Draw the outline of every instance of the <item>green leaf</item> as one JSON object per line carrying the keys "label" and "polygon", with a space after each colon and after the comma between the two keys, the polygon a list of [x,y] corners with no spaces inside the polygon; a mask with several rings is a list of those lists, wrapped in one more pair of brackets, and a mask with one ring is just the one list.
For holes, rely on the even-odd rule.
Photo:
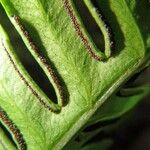
{"label": "green leaf", "polygon": [[109,139],[104,139],[103,141],[99,142],[92,143],[88,145],[81,149],[82,150],[92,150],[90,149],[95,150],[99,150],[100,147],[101,149],[102,150],[108,150],[111,146],[113,142]]}
{"label": "green leaf", "polygon": [[15,146],[14,146],[10,140],[4,132],[0,126],[0,149],[3,150],[9,149],[12,150],[16,150]]}
{"label": "green leaf", "polygon": [[149,8],[150,6],[149,1],[144,1],[136,0],[138,1],[132,0],[126,0],[130,8],[131,12],[132,12],[135,19],[138,25],[142,35],[143,39],[143,40],[145,43],[146,47],[150,50],[150,32],[149,17],[150,10]]}
{"label": "green leaf", "polygon": [[90,124],[93,123],[106,121],[119,118],[120,117],[126,113],[138,104],[138,102],[142,100],[147,94],[148,96],[150,92],[150,88],[148,87],[139,87],[141,88],[136,88],[131,90],[133,93],[133,91],[136,92],[135,94],[130,96],[122,96],[122,97],[114,95],[107,101],[103,105],[93,116],[89,121]]}
{"label": "green leaf", "polygon": [[[136,21],[134,14],[129,4],[125,0],[115,1],[111,0],[104,3],[102,0],[99,7],[104,9],[104,13],[111,25],[114,33],[116,45],[115,54],[106,61],[97,61],[91,57],[87,50],[87,48],[73,26],[73,24],[64,6],[64,1],[49,0],[0,0],[1,3],[5,9],[9,18],[14,26],[17,30],[31,54],[32,54],[49,79],[56,92],[58,104],[55,104],[52,99],[48,98],[45,94],[33,80],[23,66],[16,53],[16,49],[12,48],[10,40],[2,28],[0,31],[0,64],[1,68],[0,75],[0,105],[20,131],[22,134],[27,146],[31,150],[35,150],[62,149],[64,146],[79,129],[85,125],[89,119],[98,109],[102,108],[101,116],[105,116],[109,119],[118,115],[112,107],[117,108],[118,102],[116,104],[111,100],[110,96],[114,94],[118,88],[130,78],[130,76],[139,71],[141,67],[146,65],[149,58],[148,42],[144,40],[148,38],[143,38],[143,31],[146,35],[146,31],[142,29]],[[119,108],[119,112],[122,111],[120,115],[125,111],[133,106],[140,99],[128,101],[126,108],[124,103],[120,103]],[[51,73],[53,71],[58,73],[66,87],[66,91],[56,83],[54,77]],[[35,50],[35,45],[39,50],[41,55],[47,59],[49,66],[54,66],[51,72],[47,71],[47,66],[43,63],[41,58]],[[106,104],[103,102],[109,103],[110,110],[112,110],[113,114],[111,118],[106,110],[102,107]],[[68,100],[61,97],[64,95],[69,92]],[[66,101],[66,106],[63,108],[63,101]],[[79,24],[82,23],[78,19]],[[56,113],[51,111],[59,111]],[[20,19],[18,22],[18,15]],[[84,28],[82,25],[80,29]]]}

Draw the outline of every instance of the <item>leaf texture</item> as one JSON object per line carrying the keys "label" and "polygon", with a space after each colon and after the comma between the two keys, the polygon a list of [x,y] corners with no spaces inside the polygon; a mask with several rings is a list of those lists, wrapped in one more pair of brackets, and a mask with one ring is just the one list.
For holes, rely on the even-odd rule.
{"label": "leaf texture", "polygon": [[[102,108],[101,113],[99,113],[109,119],[116,116],[115,112],[109,117],[108,113],[103,110],[103,103],[107,101],[111,103],[110,96],[126,81],[143,66],[146,64],[149,58],[149,38],[142,36],[147,32],[142,28],[141,28],[134,16],[134,9],[133,5],[129,6],[129,2],[123,0],[115,1],[111,0],[104,3],[103,1],[99,1],[99,5],[108,19],[112,28],[113,29],[116,47],[111,57],[105,61],[97,61],[91,57],[87,51],[87,49],[73,26],[73,23],[68,14],[64,6],[65,0],[27,0],[2,0],[0,1],[12,23],[20,35],[28,49],[45,73],[54,87],[57,94],[58,104],[54,104],[53,100],[46,97],[39,87],[32,79],[28,73],[24,68],[16,53],[16,51],[2,27],[0,31],[0,64],[1,68],[0,75],[0,105],[19,129],[23,136],[29,149],[32,150],[41,150],[62,149],[64,146],[77,131],[85,124],[98,108]],[[38,54],[34,51],[33,44],[40,50],[40,54],[44,55],[47,60],[49,65],[54,67],[53,71],[58,73],[66,87],[62,94],[69,93],[66,102],[66,106],[62,106],[61,96],[58,85],[51,74],[47,71],[47,67],[43,63]],[[44,100],[41,103],[34,91]],[[14,17],[19,17],[21,24],[20,26]],[[57,113],[50,110],[52,110],[60,111]],[[121,108],[124,104],[118,107],[123,111]],[[81,23],[80,28],[84,28]],[[28,38],[32,38],[32,43]],[[23,79],[17,72],[19,71]],[[52,109],[47,109],[47,105]],[[21,26],[24,26],[23,31]],[[133,99],[133,103],[130,106],[135,103]]]}

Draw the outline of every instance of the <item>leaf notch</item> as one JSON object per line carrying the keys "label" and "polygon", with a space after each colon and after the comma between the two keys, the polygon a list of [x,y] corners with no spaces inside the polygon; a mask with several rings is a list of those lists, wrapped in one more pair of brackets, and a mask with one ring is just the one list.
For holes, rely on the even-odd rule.
{"label": "leaf notch", "polygon": [[100,61],[105,60],[105,59],[110,57],[111,55],[111,51],[114,50],[114,41],[112,28],[110,26],[108,22],[102,13],[97,9],[95,7],[91,1],[92,0],[83,0],[83,1],[94,19],[96,23],[101,30],[104,37],[105,43],[105,49],[103,54],[103,52],[98,50],[98,49],[93,42],[93,40],[91,40],[90,36],[87,30],[81,27],[86,27],[82,21],[82,19],[79,15],[79,14],[76,9],[74,4],[73,0],[63,0],[64,6],[64,7],[66,10],[67,14],[68,14],[75,29],[75,30],[86,48],[91,57],[98,61]]}
{"label": "leaf notch", "polygon": [[25,141],[23,137],[23,136],[20,131],[17,127],[9,118],[5,111],[0,108],[0,121],[4,126],[5,127],[6,127],[11,134],[14,140],[14,141],[16,144],[18,148],[18,149],[22,150],[26,150],[27,148]]}
{"label": "leaf notch", "polygon": [[[68,98],[67,97],[66,90],[61,81],[61,80],[56,72],[53,68],[49,63],[44,55],[42,55],[42,52],[41,54],[38,48],[34,43],[29,33],[24,26],[22,22],[20,17],[15,15],[12,17],[17,25],[17,27],[19,27],[21,32],[27,40],[27,41],[29,44],[29,45],[34,52],[37,57],[36,61],[38,58],[42,64],[47,70],[50,76],[51,80],[52,82],[53,80],[52,84],[56,90],[56,94],[58,98],[58,102],[60,106],[64,106]],[[60,102],[59,100],[60,98]]]}

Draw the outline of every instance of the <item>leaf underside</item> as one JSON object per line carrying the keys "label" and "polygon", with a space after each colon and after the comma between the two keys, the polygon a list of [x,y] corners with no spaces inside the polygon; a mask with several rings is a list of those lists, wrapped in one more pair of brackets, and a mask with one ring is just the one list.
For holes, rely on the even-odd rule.
{"label": "leaf underside", "polygon": [[[83,42],[76,31],[70,18],[64,6],[64,1],[48,0],[2,0],[0,1],[12,23],[20,35],[29,51],[30,51],[45,73],[55,88],[58,99],[58,104],[54,104],[53,100],[47,97],[33,80],[24,68],[13,47],[8,37],[2,27],[0,31],[0,64],[1,68],[0,73],[0,105],[3,110],[7,112],[8,116],[19,129],[26,143],[28,149],[35,150],[62,149],[64,146],[77,131],[86,124],[91,116],[97,111],[94,117],[88,122],[92,123],[112,119],[120,116],[130,109],[143,97],[149,93],[149,87],[140,89],[144,91],[136,96],[132,96],[128,98],[121,98],[116,96],[110,97],[126,81],[135,73],[147,64],[149,58],[150,42],[150,26],[147,17],[144,13],[148,13],[150,9],[143,9],[143,13],[140,13],[140,6],[138,1],[130,0],[125,0],[115,1],[111,0],[107,2],[103,0],[99,1],[98,3],[113,29],[115,42],[115,49],[111,57],[105,61],[97,61],[90,56]],[[19,16],[23,25],[30,35],[34,43],[47,59],[50,65],[54,66],[54,70],[60,75],[61,79],[66,86],[64,92],[68,93],[68,99],[66,102],[66,106],[62,106],[59,88],[53,79],[46,70],[46,68],[33,50],[27,38],[20,29],[14,19],[14,16]],[[37,96],[32,89],[38,93],[45,104],[40,102]],[[143,7],[147,7],[146,2],[139,1]],[[22,79],[16,70],[15,67],[19,70],[24,79]],[[46,108],[47,106],[53,110],[58,110],[58,114]],[[136,14],[142,17],[143,21],[136,17]],[[31,88],[26,84],[25,79],[31,86]],[[81,23],[80,28],[84,28]],[[10,61],[13,60],[14,64]]]}

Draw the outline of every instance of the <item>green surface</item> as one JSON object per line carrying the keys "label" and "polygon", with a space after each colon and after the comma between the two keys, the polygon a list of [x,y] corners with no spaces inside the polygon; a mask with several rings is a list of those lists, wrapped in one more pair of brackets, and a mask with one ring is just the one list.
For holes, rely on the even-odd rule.
{"label": "green surface", "polygon": [[[16,66],[23,76],[31,85],[34,90],[38,92],[41,97],[45,99],[46,103],[53,109],[59,109],[57,105],[61,106],[59,96],[58,97],[58,105],[53,103],[39,88],[33,81],[20,62],[5,32],[1,27],[0,34],[0,64],[1,68],[0,75],[0,105],[17,126],[21,132],[25,140],[29,150],[53,150],[61,149],[70,139],[89,119],[95,112],[98,109],[102,108],[100,111],[100,117],[104,116],[109,119],[117,117],[124,113],[136,104],[140,98],[132,97],[128,104],[120,103],[120,98],[110,104],[111,100],[109,97],[132,75],[137,72],[142,67],[146,65],[149,59],[150,35],[149,37],[150,25],[144,12],[147,14],[149,10],[143,8],[143,15],[140,9],[148,6],[142,1],[140,6],[137,2],[129,4],[133,1],[120,0],[116,1],[111,0],[106,2],[99,1],[100,5],[113,28],[116,42],[116,47],[115,54],[105,62],[96,60],[91,58],[81,40],[76,33],[69,16],[64,8],[63,0],[49,0],[0,0],[11,21],[18,31],[27,47],[42,68],[52,84],[54,83],[47,71],[31,48],[28,41],[14,21],[13,15],[20,16],[24,25],[30,34],[34,42],[55,67],[66,85],[69,95],[69,99],[67,105],[61,109],[60,113],[55,113],[47,110],[40,102],[18,75],[13,66],[4,47],[5,47],[15,63]],[[108,109],[112,110],[112,115],[111,117],[102,104],[108,101]],[[143,97],[149,93],[149,87],[141,97]],[[142,21],[135,15],[142,15]],[[99,116],[95,119],[99,121]],[[115,106],[119,106],[117,109],[116,111]],[[57,87],[54,87],[57,93]]]}
{"label": "green surface", "polygon": [[12,150],[16,150],[16,148],[13,144],[9,139],[5,133],[3,132],[3,128],[2,130],[0,126],[0,150],[8,150],[6,149]]}

